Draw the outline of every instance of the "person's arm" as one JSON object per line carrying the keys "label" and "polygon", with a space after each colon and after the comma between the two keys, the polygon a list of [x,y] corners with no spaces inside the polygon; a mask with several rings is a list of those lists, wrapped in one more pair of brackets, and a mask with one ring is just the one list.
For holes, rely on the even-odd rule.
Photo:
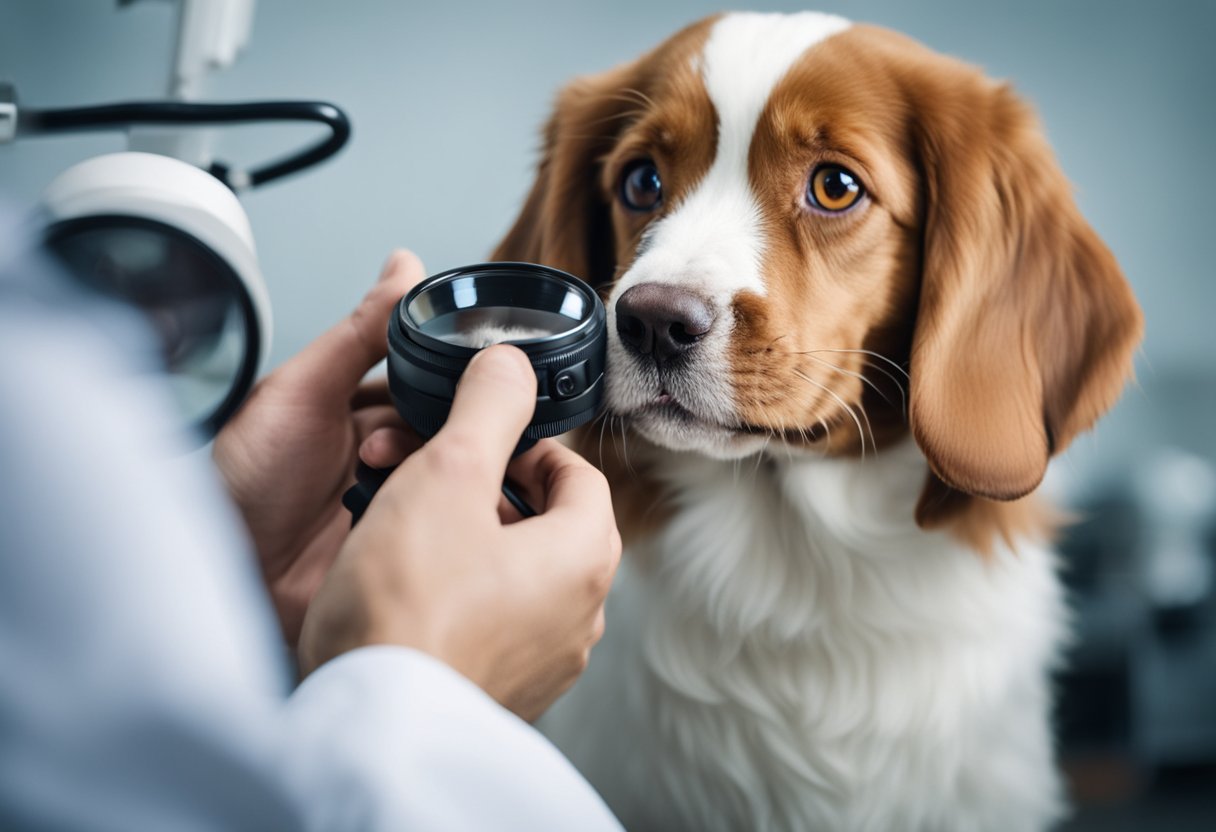
{"label": "person's arm", "polygon": [[[0,829],[298,829],[309,810],[276,768],[279,720],[289,681],[275,623],[239,524],[203,457],[186,455],[146,329],[134,314],[90,295],[39,262],[0,263],[0,668]],[[0,221],[0,258],[17,249]]]}
{"label": "person's arm", "polygon": [[131,367],[131,344],[141,342],[132,320],[24,262],[6,270],[1,262],[0,339],[0,641],[0,828],[227,829],[351,828],[351,818],[365,819],[365,828],[459,829],[618,828],[599,800],[545,740],[454,671],[409,648],[366,648],[326,664],[292,695],[273,615],[252,559],[219,485],[201,457],[169,458],[183,450],[170,441],[169,397],[154,377]]}

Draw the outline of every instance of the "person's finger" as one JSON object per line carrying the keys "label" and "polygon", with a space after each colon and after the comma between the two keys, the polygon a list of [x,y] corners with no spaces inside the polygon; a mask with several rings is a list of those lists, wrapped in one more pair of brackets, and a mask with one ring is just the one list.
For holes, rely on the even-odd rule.
{"label": "person's finger", "polygon": [[383,376],[373,379],[366,379],[358,386],[350,400],[350,406],[352,410],[358,410],[367,407],[391,404],[387,376]]}
{"label": "person's finger", "polygon": [[275,382],[293,390],[299,390],[320,401],[345,402],[353,396],[362,378],[387,352],[387,329],[389,317],[400,298],[426,276],[420,259],[410,251],[398,250],[389,257],[377,282],[352,313],[320,336],[282,366],[273,376]]}
{"label": "person's finger", "polygon": [[390,405],[380,405],[372,407],[365,407],[353,413],[351,417],[355,429],[356,441],[361,443],[365,439],[374,431],[386,427],[395,427],[401,429],[406,429],[407,425],[395,408]]}
{"label": "person's finger", "polygon": [[604,547],[614,570],[619,554],[619,542],[608,484],[602,474],[573,451],[557,443],[550,443],[534,458],[527,460],[521,467],[530,466],[526,472],[520,470],[519,475],[527,474],[529,487],[543,491],[543,511],[538,517],[522,520],[511,528],[522,531],[531,528],[533,532],[547,537],[564,529],[581,536],[603,534]]}
{"label": "person's finger", "polygon": [[553,439],[542,439],[528,451],[511,460],[505,475],[518,486],[521,493],[538,512],[543,512],[545,508],[545,499],[547,488],[545,479],[550,471],[559,465],[563,459],[575,465],[581,458],[574,452],[569,450]]}
{"label": "person's finger", "polygon": [[429,468],[428,490],[435,495],[446,495],[453,491],[478,495],[488,509],[496,505],[506,467],[535,410],[536,378],[525,355],[515,347],[498,345],[479,352],[468,365],[458,385],[450,413],[444,426],[426,446],[420,457]]}
{"label": "person's finger", "polygon": [[424,445],[423,440],[411,430],[394,427],[382,427],[369,434],[359,446],[358,453],[360,460],[367,465],[374,468],[386,468],[398,465]]}

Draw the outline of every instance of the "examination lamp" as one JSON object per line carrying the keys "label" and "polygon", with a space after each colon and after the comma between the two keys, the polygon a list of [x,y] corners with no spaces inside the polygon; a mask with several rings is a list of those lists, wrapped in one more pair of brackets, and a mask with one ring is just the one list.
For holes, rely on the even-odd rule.
{"label": "examination lamp", "polygon": [[143,312],[160,338],[162,358],[184,418],[204,441],[214,436],[248,394],[268,353],[271,335],[270,301],[257,261],[250,222],[234,192],[259,186],[320,163],[338,151],[350,137],[349,121],[339,108],[325,102],[279,101],[221,104],[157,101],[55,109],[19,108],[11,87],[0,90],[0,124],[9,131],[0,140],[72,132],[142,127],[177,128],[263,122],[314,122],[329,128],[325,138],[289,156],[246,171],[215,161],[204,169],[164,154],[128,151],[89,158],[61,173],[46,190],[36,219],[44,246],[86,285],[128,303]]}

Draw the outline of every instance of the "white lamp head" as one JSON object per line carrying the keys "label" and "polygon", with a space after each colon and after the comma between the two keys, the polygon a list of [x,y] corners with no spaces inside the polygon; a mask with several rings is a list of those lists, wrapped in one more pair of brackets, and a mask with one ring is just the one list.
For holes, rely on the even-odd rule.
{"label": "white lamp head", "polygon": [[66,170],[50,184],[43,198],[46,244],[79,278],[103,292],[121,298],[145,312],[162,339],[164,359],[177,397],[186,415],[208,439],[232,415],[254,383],[270,347],[271,326],[269,297],[258,266],[249,222],[236,196],[212,175],[177,159],[148,153],[124,152],[90,158]]}

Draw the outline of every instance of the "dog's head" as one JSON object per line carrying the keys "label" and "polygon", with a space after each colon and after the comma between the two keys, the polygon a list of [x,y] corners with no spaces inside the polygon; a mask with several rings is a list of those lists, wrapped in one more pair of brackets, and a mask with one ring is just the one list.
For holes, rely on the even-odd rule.
{"label": "dog's head", "polygon": [[[699,22],[631,64],[571,83],[561,94],[547,130],[539,175],[521,214],[496,256],[542,262],[586,277],[603,291],[610,318],[608,405],[629,426],[656,445],[726,458],[755,454],[767,445],[854,455],[911,431],[934,472],[925,495],[949,489],[1000,501],[1021,497],[1038,486],[1049,460],[1113,404],[1127,376],[1142,327],[1140,312],[1112,256],[1081,216],[1031,111],[1005,86],[890,31],[813,13],[789,15],[731,14]],[[921,522],[932,513],[928,496],[921,496]]]}

